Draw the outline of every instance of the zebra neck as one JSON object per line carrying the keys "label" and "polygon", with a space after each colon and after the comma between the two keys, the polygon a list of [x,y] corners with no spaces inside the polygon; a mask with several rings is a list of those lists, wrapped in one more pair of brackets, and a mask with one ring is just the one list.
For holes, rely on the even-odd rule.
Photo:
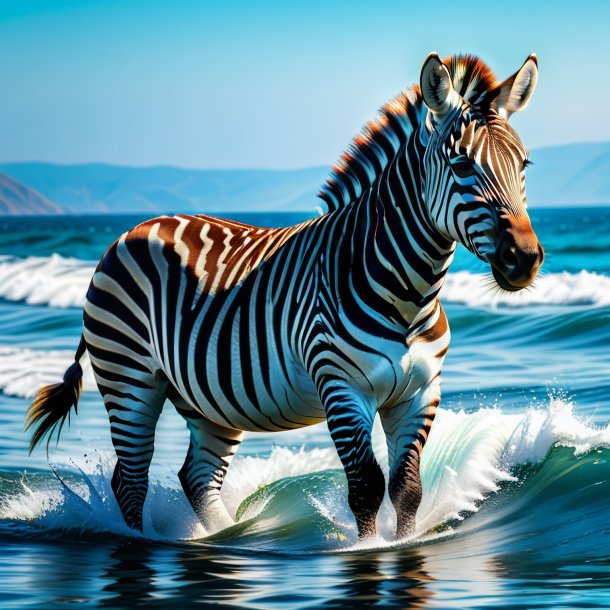
{"label": "zebra neck", "polygon": [[424,309],[436,299],[453,255],[455,244],[441,237],[430,221],[421,195],[420,164],[419,156],[407,147],[386,170],[385,180],[380,180],[377,187],[365,193],[353,204],[330,215],[335,235],[339,235],[335,258],[327,257],[327,275],[337,278],[334,283],[339,292],[338,296],[343,309],[350,307],[378,320],[379,324],[392,328],[408,328]]}

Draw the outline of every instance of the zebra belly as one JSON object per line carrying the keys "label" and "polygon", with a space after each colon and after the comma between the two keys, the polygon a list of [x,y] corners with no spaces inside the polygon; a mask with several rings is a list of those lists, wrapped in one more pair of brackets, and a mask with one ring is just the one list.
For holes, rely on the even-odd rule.
{"label": "zebra belly", "polygon": [[[252,324],[243,326],[226,318],[215,327],[204,320],[202,326],[210,326],[210,331],[205,338],[205,350],[199,345],[192,346],[189,360],[193,365],[188,374],[189,386],[193,393],[191,400],[183,394],[192,407],[216,423],[247,431],[278,431],[299,428],[318,423],[326,419],[326,411],[320,400],[312,375],[297,358],[283,332],[276,332],[271,321],[273,313],[270,308],[266,324]],[[367,336],[361,344],[376,346],[374,351],[355,351],[352,345],[335,336],[325,360],[337,362],[339,368],[346,362],[338,354],[347,355],[358,367],[349,371],[341,368],[340,373],[359,395],[365,394],[372,399],[366,401],[376,408],[396,402],[406,393],[414,393],[436,374],[434,360],[429,360],[424,350],[408,347],[405,341],[393,341]],[[223,356],[218,346],[221,342],[230,343],[230,355]],[[226,338],[222,339],[225,326],[231,326],[232,332],[226,332]],[[198,375],[194,367],[198,361]]]}
{"label": "zebra belly", "polygon": [[[250,398],[246,386],[240,383],[235,371],[224,373],[232,378],[232,397],[217,393],[215,402],[209,401],[204,392],[197,392],[193,400],[183,396],[193,408],[215,423],[251,432],[289,430],[316,424],[326,419],[326,413],[310,375],[298,363],[290,362],[289,377],[284,377],[284,367],[277,363],[270,366],[270,388],[262,387],[257,389],[255,401]],[[426,344],[416,345],[409,349],[403,344],[391,342],[383,346],[385,355],[383,359],[364,354],[351,354],[352,359],[359,362],[363,376],[351,376],[350,380],[357,394],[373,394],[371,402],[378,408],[409,400],[439,374],[442,362],[432,356]],[[208,377],[208,381],[212,387],[219,387],[223,380],[214,380]],[[255,375],[259,365],[256,361],[251,364]],[[239,368],[240,375],[244,372]]]}
{"label": "zebra belly", "polygon": [[[183,398],[197,411],[212,421],[220,425],[252,432],[281,431],[300,428],[318,423],[326,419],[325,412],[312,381],[306,374],[295,371],[290,380],[283,378],[282,367],[271,367],[270,379],[274,380],[269,388],[262,386],[257,388],[255,397],[234,373],[226,372],[232,379],[231,396],[215,394],[212,401],[204,391],[195,391],[190,397],[183,394]],[[221,380],[207,379],[211,387],[220,386]],[[253,368],[254,373],[257,368],[255,364]]]}
{"label": "zebra belly", "polygon": [[[298,428],[318,423],[325,419],[325,412],[321,404],[314,384],[307,372],[294,356],[290,346],[279,337],[270,319],[273,312],[269,309],[267,324],[244,318],[250,307],[240,303],[234,315],[219,315],[214,318],[203,316],[199,329],[189,329],[188,334],[198,339],[190,342],[187,355],[182,357],[185,365],[178,370],[167,361],[161,362],[161,367],[175,387],[190,406],[215,423],[246,431],[280,431]],[[241,299],[237,288],[233,297],[237,302]],[[233,299],[227,297],[225,305],[229,308]]]}

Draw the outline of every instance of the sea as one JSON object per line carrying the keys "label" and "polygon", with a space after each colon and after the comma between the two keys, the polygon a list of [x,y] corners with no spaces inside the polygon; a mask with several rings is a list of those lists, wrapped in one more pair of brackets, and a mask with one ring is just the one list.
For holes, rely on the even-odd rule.
{"label": "sea", "polygon": [[[222,498],[237,524],[207,537],[181,490],[177,475],[188,448],[186,425],[168,402],[159,423],[142,536],[124,526],[109,485],[115,461],[106,413],[86,365],[83,396],[59,444],[28,453],[28,437],[23,430],[25,411],[39,386],[58,381],[73,357],[81,332],[83,299],[98,259],[120,234],[145,219],[144,215],[13,217],[0,218],[0,608],[177,608],[198,607],[264,609],[355,608],[610,608],[610,208],[582,208],[530,210],[533,224],[547,255],[535,285],[517,294],[502,293],[489,284],[489,269],[460,246],[441,295],[453,334],[443,373],[443,399],[422,459],[423,496],[414,537],[396,542],[392,538],[395,516],[386,496],[379,515],[377,537],[360,543],[346,497],[346,481],[324,423],[294,432],[247,435],[226,478]],[[250,213],[230,217],[261,226],[286,226],[309,218],[307,213]],[[375,431],[375,452],[387,470],[383,435]]]}

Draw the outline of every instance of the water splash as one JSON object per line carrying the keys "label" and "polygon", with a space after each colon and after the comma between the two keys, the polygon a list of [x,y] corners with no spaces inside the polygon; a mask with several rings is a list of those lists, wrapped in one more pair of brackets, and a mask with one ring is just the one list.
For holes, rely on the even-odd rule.
{"label": "water splash", "polygon": [[[173,472],[154,473],[144,512],[144,534],[146,538],[175,541],[179,540],[279,552],[355,550],[394,546],[395,514],[386,496],[378,520],[379,538],[358,543],[355,523],[347,504],[345,479],[334,449],[293,450],[277,446],[265,457],[235,457],[221,495],[230,512],[239,518],[235,525],[209,538],[188,504]],[[519,471],[530,464],[546,463],[560,446],[570,448],[573,460],[596,449],[610,447],[610,427],[597,427],[575,416],[571,404],[562,398],[552,398],[547,409],[532,408],[516,414],[505,414],[499,409],[481,409],[470,413],[439,410],[422,461],[423,498],[417,517],[417,530],[410,544],[453,534],[464,520],[476,513],[505,485],[519,482]],[[26,476],[0,487],[0,530],[7,531],[15,527],[32,533],[90,535],[102,532],[122,536],[134,535],[124,524],[112,495],[110,483],[114,459],[110,453],[80,462],[77,470],[62,466],[71,492],[67,492],[49,475]],[[381,462],[387,471],[382,439],[376,432],[375,443]]]}

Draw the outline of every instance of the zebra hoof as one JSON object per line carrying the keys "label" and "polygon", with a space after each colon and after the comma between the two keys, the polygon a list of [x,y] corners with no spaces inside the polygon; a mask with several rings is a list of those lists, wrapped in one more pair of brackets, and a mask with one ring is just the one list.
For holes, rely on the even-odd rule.
{"label": "zebra hoof", "polygon": [[359,539],[361,540],[372,537],[375,537],[377,533],[376,526],[376,517],[370,518],[370,517],[365,519],[359,518],[356,519]]}
{"label": "zebra hoof", "polygon": [[408,516],[410,517],[399,518],[397,522],[396,535],[396,540],[400,540],[412,536],[415,532],[415,518],[412,516]]}
{"label": "zebra hoof", "polygon": [[143,534],[143,522],[141,514],[140,516],[124,517],[125,522],[127,526],[139,534]]}

